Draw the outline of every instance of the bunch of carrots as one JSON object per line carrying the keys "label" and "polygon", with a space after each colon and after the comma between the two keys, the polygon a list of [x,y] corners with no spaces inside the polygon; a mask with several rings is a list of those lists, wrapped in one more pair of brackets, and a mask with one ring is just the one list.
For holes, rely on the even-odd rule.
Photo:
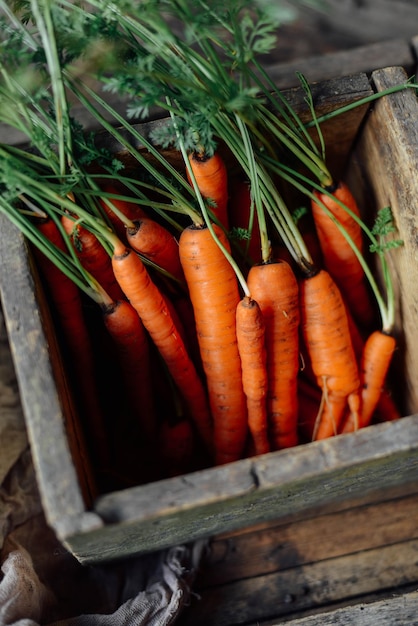
{"label": "bunch of carrots", "polygon": [[[229,10],[204,2],[206,22],[190,3],[163,3],[183,23],[195,46],[173,34],[152,2],[141,8],[146,15],[104,7],[101,0],[89,2],[95,12],[64,3],[58,8],[34,0],[30,3],[36,33],[17,20],[17,36],[31,66],[44,49],[44,69],[31,81],[15,78],[12,61],[1,63],[4,86],[0,91],[2,119],[27,135],[32,150],[0,146],[1,208],[31,242],[82,401],[86,435],[94,461],[103,469],[112,466],[112,432],[154,461],[152,478],[184,472],[197,467],[221,464],[360,429],[377,420],[397,419],[400,415],[385,385],[396,343],[394,334],[394,295],[386,258],[389,250],[398,246],[390,208],[381,209],[373,227],[367,227],[348,185],[331,175],[308,84],[301,78],[319,141],[315,143],[303,123],[257,61],[255,52],[268,50],[275,24],[263,14],[254,19],[254,7],[241,19],[242,3],[232,3]],[[73,68],[73,58],[87,55],[88,47],[80,35],[78,53],[60,50],[61,40],[69,47],[68,22],[83,29],[83,33],[99,32],[117,52],[104,74],[95,65],[95,78],[121,93],[135,96],[130,111],[141,115],[156,104],[169,115],[151,136],[108,104]],[[130,167],[90,140],[70,114],[68,92],[129,157]],[[314,229],[306,233],[279,191],[285,184],[307,199],[306,214]],[[383,289],[378,286],[368,260],[370,249],[377,254],[384,279]],[[129,417],[107,415],[105,405],[110,397]],[[209,17],[229,34],[225,41],[212,26]],[[118,389],[104,389],[115,371]],[[52,79],[47,91],[38,89],[46,74]],[[66,38],[59,36],[65,22]]]}

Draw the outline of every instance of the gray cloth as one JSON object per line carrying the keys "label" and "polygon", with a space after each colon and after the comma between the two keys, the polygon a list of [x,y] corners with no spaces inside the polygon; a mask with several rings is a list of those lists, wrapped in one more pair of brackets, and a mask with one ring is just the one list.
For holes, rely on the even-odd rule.
{"label": "gray cloth", "polygon": [[193,580],[206,542],[178,546],[167,550],[114,563],[95,566],[82,566],[58,541],[44,518],[29,447],[12,363],[0,308],[0,565],[0,626],[166,626],[173,624],[190,599]]}
{"label": "gray cloth", "polygon": [[[138,626],[142,625],[153,626],[168,626],[174,623],[184,605],[188,602],[191,592],[189,583],[192,570],[190,566],[191,551],[185,546],[171,548],[158,560],[150,578],[158,578],[157,582],[151,582],[145,589],[140,591],[132,598],[124,602],[111,614],[87,614],[52,622],[48,622],[49,626]],[[9,626],[38,626],[45,623],[45,616],[53,610],[56,600],[34,570],[31,557],[27,551],[21,547],[10,552],[2,566],[3,579],[0,585],[0,624]]]}

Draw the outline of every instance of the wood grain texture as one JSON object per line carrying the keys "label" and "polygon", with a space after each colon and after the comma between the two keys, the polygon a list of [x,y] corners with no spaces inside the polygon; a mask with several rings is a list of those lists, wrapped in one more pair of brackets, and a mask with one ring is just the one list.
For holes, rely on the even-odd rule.
{"label": "wood grain texture", "polygon": [[375,70],[395,65],[404,67],[408,73],[414,73],[416,62],[415,49],[410,41],[402,38],[398,38],[354,47],[346,50],[339,50],[315,56],[310,56],[281,63],[269,64],[268,69],[276,85],[281,88],[289,88],[298,85],[297,72],[301,72],[310,83],[351,75],[360,72],[370,73]]}
{"label": "wood grain texture", "polygon": [[345,607],[325,612],[319,612],[309,616],[294,619],[275,621],[251,623],[246,626],[278,626],[285,623],[289,626],[406,626],[418,626],[418,594],[415,590],[402,593],[396,593],[388,594],[388,597],[382,600],[368,602],[364,601]]}
{"label": "wood grain texture", "polygon": [[[367,594],[377,590],[393,588],[401,581],[404,585],[418,580],[418,540],[413,540],[400,544],[385,546],[378,549],[361,552],[326,561],[312,562],[302,567],[246,579],[212,588],[200,598],[199,611],[185,613],[181,626],[191,626],[195,624],[202,626],[238,626],[265,619],[276,619],[282,615],[296,614],[300,611]],[[269,616],[265,612],[265,607],[272,612]]]}
{"label": "wood grain texture", "polygon": [[327,606],[388,589],[415,583],[418,579],[417,550],[418,527],[416,523],[418,507],[418,494],[406,498],[368,505],[333,514],[317,516],[289,524],[277,524],[261,530],[215,538],[211,543],[195,585],[197,596],[180,620],[179,625],[226,626],[245,624],[275,624],[277,619],[286,617],[286,622],[302,611],[322,611]]}
{"label": "wood grain texture", "polygon": [[[378,209],[389,205],[392,209],[399,237],[405,244],[390,255],[390,263],[397,300],[397,317],[395,331],[400,347],[394,358],[404,413],[414,413],[418,407],[418,389],[416,385],[416,373],[418,369],[418,354],[416,348],[418,341],[417,331],[418,291],[416,278],[418,229],[417,211],[418,125],[418,102],[414,90],[406,90],[378,100],[371,110],[357,146],[353,165],[356,169],[355,176],[360,183],[361,193],[365,195],[362,201],[363,207]],[[377,91],[381,91],[388,87],[403,83],[407,77],[403,69],[395,67],[377,71],[372,74],[372,79]]]}
{"label": "wood grain texture", "polygon": [[0,283],[0,295],[19,387],[21,400],[43,505],[49,522],[56,530],[59,536],[64,536],[76,527],[88,529],[101,523],[98,517],[89,514],[85,515],[85,499],[91,497],[92,486],[81,433],[70,397],[47,309],[39,283],[35,283],[36,273],[32,265],[26,242],[5,216],[0,214],[0,266],[2,270],[2,279]]}
{"label": "wood grain texture", "polygon": [[309,563],[338,557],[413,539],[418,539],[418,494],[415,493],[408,497],[355,507],[334,513],[310,515],[307,513],[303,518],[287,523],[270,523],[261,528],[248,529],[240,532],[220,535],[213,538],[206,557],[203,562],[196,590],[200,591],[206,588],[224,584],[244,578],[248,578],[305,565]]}
{"label": "wood grain texture", "polygon": [[395,422],[378,425],[349,436],[339,437],[230,464],[101,496],[96,502],[94,509],[106,524],[103,528],[84,534],[75,533],[67,538],[68,545],[81,561],[88,562],[110,560],[139,552],[146,552],[177,543],[182,543],[253,525],[264,521],[277,519],[329,505],[336,506],[345,501],[375,493],[399,485],[408,486],[412,492],[418,476],[418,420],[412,416]]}
{"label": "wood grain texture", "polygon": [[[331,29],[361,41],[366,40],[370,42],[379,41],[401,36],[410,37],[416,35],[416,26],[418,18],[418,6],[414,0],[355,0],[324,0],[321,16],[325,28]],[[310,12],[313,18],[319,17],[317,12],[314,10]]]}

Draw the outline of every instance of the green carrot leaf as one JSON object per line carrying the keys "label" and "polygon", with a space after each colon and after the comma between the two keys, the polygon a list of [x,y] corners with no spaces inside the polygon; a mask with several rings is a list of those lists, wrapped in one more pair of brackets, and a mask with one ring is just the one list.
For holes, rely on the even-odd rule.
{"label": "green carrot leaf", "polygon": [[384,253],[385,251],[399,247],[403,245],[403,240],[387,237],[394,234],[397,230],[395,226],[393,214],[390,206],[386,206],[378,211],[371,232],[377,239],[376,243],[371,244],[369,248],[371,252]]}

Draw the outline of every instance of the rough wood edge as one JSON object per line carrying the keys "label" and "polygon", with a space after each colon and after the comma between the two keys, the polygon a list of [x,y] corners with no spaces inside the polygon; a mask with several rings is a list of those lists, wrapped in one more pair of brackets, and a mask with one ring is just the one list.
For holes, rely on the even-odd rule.
{"label": "rough wood edge", "polygon": [[[331,503],[337,506],[342,501],[382,490],[382,482],[387,490],[397,485],[411,484],[411,491],[418,475],[418,421],[415,415],[395,422],[373,426],[354,435],[342,436],[323,442],[318,442],[223,466],[103,496],[96,503],[94,511],[106,522],[104,528],[85,534],[74,534],[67,537],[68,544],[79,560],[86,563],[122,558],[130,554],[150,552],[173,544],[208,538],[219,533],[253,525],[263,521],[274,519],[278,520],[289,515],[309,511],[310,507],[326,506]],[[231,472],[239,477],[239,483],[229,480]]]}
{"label": "rough wood edge", "polygon": [[372,625],[381,626],[403,626],[416,624],[416,617],[418,613],[418,592],[414,590],[406,593],[391,593],[389,597],[380,600],[359,602],[351,605],[332,610],[318,612],[309,616],[272,622],[258,622],[247,626],[279,626],[285,623],[289,626],[368,626]]}
{"label": "rough wood edge", "polygon": [[[0,214],[0,265],[5,277],[13,275],[13,280],[0,280],[0,289],[3,311],[23,409],[42,502],[48,521],[61,537],[77,527],[86,529],[102,524],[98,517],[87,515],[82,490],[87,498],[91,485],[85,468],[79,463],[76,467],[72,458],[63,416],[63,403],[65,399],[59,395],[58,388],[65,389],[56,379],[63,374],[56,367],[55,372],[52,363],[54,350],[53,337],[45,335],[49,324],[45,317],[45,309],[42,305],[40,295],[33,280],[33,271],[26,243],[16,228],[4,215]],[[18,301],[22,306],[23,310],[19,310]]]}
{"label": "rough wood edge", "polygon": [[416,48],[415,37],[410,42],[405,39],[391,39],[387,41],[374,43],[349,49],[307,58],[297,59],[291,62],[273,64],[267,68],[277,86],[281,88],[289,88],[298,85],[297,72],[301,72],[309,82],[317,82],[361,72],[369,74],[375,70],[395,64],[405,67],[408,72],[414,72],[416,63]]}

